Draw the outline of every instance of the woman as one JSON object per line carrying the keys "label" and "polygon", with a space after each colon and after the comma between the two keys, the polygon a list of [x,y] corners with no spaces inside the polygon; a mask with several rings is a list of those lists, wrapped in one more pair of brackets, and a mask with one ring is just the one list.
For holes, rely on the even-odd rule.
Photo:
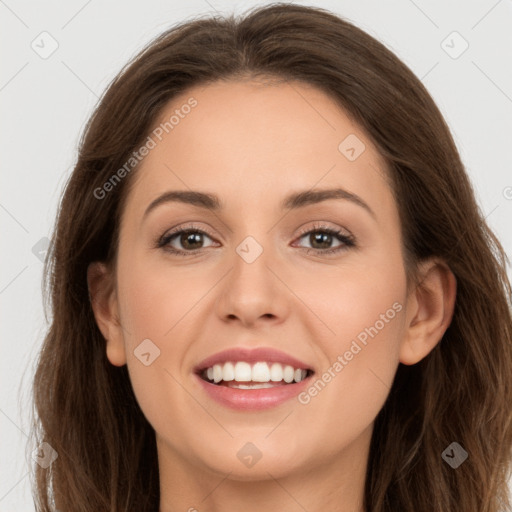
{"label": "woman", "polygon": [[509,505],[506,482],[510,472],[512,377],[510,290],[502,247],[484,220],[447,125],[426,89],[407,67],[383,45],[347,21],[319,8],[279,4],[253,10],[244,17],[198,19],[172,28],[154,40],[112,81],[86,128],[75,167],[64,192],[46,267],[53,317],[40,357],[34,383],[36,440],[57,456],[47,468],[36,464],[34,489],[38,510],[109,511],[245,510],[434,511],[496,512]]}

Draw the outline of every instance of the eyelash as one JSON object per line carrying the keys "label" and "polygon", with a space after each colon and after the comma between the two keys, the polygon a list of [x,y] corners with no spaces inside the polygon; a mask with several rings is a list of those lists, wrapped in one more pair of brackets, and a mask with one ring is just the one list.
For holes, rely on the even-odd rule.
{"label": "eyelash", "polygon": [[[315,224],[312,229],[301,232],[298,238],[300,239],[306,235],[318,232],[324,233],[335,236],[343,244],[335,248],[327,249],[301,248],[306,249],[307,254],[311,252],[323,255],[337,253],[356,246],[355,239],[352,235],[348,235],[339,230],[327,227],[320,224]],[[213,239],[213,235],[204,229],[200,229],[193,225],[184,227],[162,236],[157,242],[157,248],[163,248],[168,252],[180,256],[187,256],[196,254],[204,248],[187,251],[178,250],[168,245],[171,240],[182,233],[197,233],[204,234]]]}

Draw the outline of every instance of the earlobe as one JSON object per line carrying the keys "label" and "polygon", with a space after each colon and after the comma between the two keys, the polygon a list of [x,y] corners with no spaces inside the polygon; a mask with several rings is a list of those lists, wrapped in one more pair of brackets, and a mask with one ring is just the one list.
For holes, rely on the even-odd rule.
{"label": "earlobe", "polygon": [[127,363],[122,330],[119,319],[117,298],[112,274],[107,265],[102,262],[93,262],[88,266],[87,273],[87,278],[90,302],[98,327],[106,341],[106,353],[109,360],[114,366],[122,366]]}
{"label": "earlobe", "polygon": [[456,291],[456,278],[450,269],[444,262],[437,260],[429,260],[421,265],[419,284],[411,293],[407,302],[406,315],[406,330],[400,350],[399,361],[406,365],[414,365],[429,354],[440,341],[452,320],[455,305]]}

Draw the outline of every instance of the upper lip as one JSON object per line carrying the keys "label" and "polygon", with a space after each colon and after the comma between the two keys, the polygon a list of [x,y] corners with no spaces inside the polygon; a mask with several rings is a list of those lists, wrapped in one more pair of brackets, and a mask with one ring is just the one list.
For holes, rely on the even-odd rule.
{"label": "upper lip", "polygon": [[249,363],[262,362],[275,362],[301,369],[313,370],[310,366],[302,361],[279,350],[268,347],[260,347],[251,349],[242,347],[238,348],[234,347],[217,353],[206,358],[197,365],[194,370],[197,373],[216,364],[232,361],[244,361]]}

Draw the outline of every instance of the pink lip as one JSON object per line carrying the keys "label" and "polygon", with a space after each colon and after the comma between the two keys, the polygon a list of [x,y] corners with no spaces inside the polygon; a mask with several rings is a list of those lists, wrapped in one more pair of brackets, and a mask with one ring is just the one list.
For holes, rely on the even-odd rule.
{"label": "pink lip", "polygon": [[224,363],[230,361],[234,362],[243,361],[250,363],[260,362],[277,362],[285,365],[289,365],[295,368],[307,369],[311,369],[307,364],[281,351],[272,348],[260,347],[255,349],[239,348],[233,348],[222,351],[207,358],[197,365],[193,370],[197,373],[206,368],[211,367],[215,364]]}
{"label": "pink lip", "polygon": [[197,373],[195,376],[206,393],[213,399],[219,403],[230,408],[240,410],[259,410],[277,406],[295,397],[309,385],[312,376],[310,376],[298,383],[292,383],[277,386],[273,388],[252,389],[239,389],[213,384],[204,380]]}
{"label": "pink lip", "polygon": [[213,384],[201,378],[200,374],[204,369],[229,361],[235,362],[244,361],[250,363],[261,362],[276,362],[296,368],[313,370],[309,365],[281,351],[271,348],[260,347],[255,349],[239,348],[234,348],[222,351],[207,358],[197,365],[194,369],[195,376],[208,396],[224,406],[239,410],[259,410],[274,407],[297,396],[310,383],[311,375],[299,383],[291,383],[277,386],[272,388],[252,389],[239,389]]}

